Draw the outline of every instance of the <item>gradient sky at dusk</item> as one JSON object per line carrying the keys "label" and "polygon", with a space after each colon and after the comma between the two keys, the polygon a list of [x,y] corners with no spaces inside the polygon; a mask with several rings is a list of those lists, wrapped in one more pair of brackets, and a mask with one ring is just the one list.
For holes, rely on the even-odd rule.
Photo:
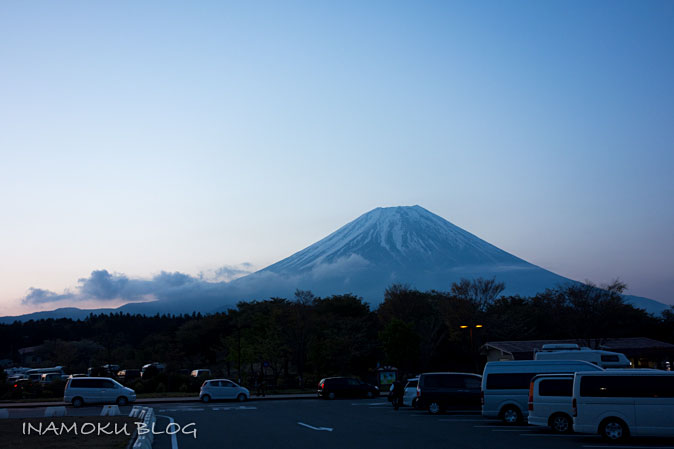
{"label": "gradient sky at dusk", "polygon": [[58,307],[66,304],[20,305],[31,287],[63,294],[96,269],[146,279],[163,271],[207,276],[221,267],[263,267],[309,245],[374,207],[418,204],[508,252],[566,277],[603,283],[618,277],[629,285],[628,293],[674,304],[674,1],[594,1],[394,2],[390,1],[102,2],[7,2],[0,4],[0,316]]}

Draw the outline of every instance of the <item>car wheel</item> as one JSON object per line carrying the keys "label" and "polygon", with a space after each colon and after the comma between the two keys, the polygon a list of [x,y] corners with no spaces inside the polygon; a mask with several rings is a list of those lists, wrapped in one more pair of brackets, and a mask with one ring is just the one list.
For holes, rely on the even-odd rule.
{"label": "car wheel", "polygon": [[211,399],[210,395],[206,394],[202,396],[201,399],[202,402],[207,403],[211,401]]}
{"label": "car wheel", "polygon": [[522,416],[520,411],[517,407],[513,406],[508,406],[503,409],[502,414],[502,418],[505,423],[510,425],[514,425],[520,423],[522,419]]}
{"label": "car wheel", "polygon": [[83,406],[84,404],[84,403],[83,399],[79,397],[76,397],[72,399],[72,404],[75,408],[79,408]]}
{"label": "car wheel", "polygon": [[628,436],[628,429],[626,425],[622,420],[615,418],[609,418],[603,422],[600,432],[603,437],[607,440],[611,442],[615,442],[622,441]]}
{"label": "car wheel", "polygon": [[564,414],[556,414],[551,417],[550,422],[550,426],[553,432],[561,434],[564,433],[568,433],[572,430],[572,426],[571,419],[568,415]]}
{"label": "car wheel", "polygon": [[373,398],[374,397],[374,393],[371,391],[367,391],[366,395],[368,399],[369,398]]}
{"label": "car wheel", "polygon": [[430,413],[435,415],[440,413],[442,409],[440,404],[437,402],[431,402],[428,407],[429,414]]}
{"label": "car wheel", "polygon": [[128,400],[126,397],[122,396],[118,398],[117,398],[116,402],[118,406],[125,406],[128,404]]}
{"label": "car wheel", "polygon": [[330,392],[327,397],[329,398],[327,399],[335,399],[336,396],[334,392]]}
{"label": "car wheel", "polygon": [[246,395],[244,393],[240,393],[237,397],[237,400],[240,402],[245,402],[247,399]]}

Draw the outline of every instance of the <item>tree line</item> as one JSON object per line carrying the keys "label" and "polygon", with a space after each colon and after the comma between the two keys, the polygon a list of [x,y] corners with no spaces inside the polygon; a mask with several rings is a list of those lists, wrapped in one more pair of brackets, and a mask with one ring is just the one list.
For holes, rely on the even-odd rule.
{"label": "tree line", "polygon": [[153,361],[166,363],[168,373],[209,367],[215,375],[223,375],[250,385],[261,370],[273,387],[313,387],[320,378],[333,375],[354,375],[370,379],[378,366],[396,366],[404,375],[433,370],[478,371],[481,367],[479,348],[485,341],[547,339],[574,339],[585,345],[596,346],[606,337],[647,337],[674,343],[674,307],[657,318],[625,302],[621,294],[626,286],[618,282],[601,287],[590,284],[573,284],[549,289],[532,297],[501,296],[505,286],[494,280],[478,278],[453,283],[448,291],[420,291],[398,283],[385,290],[383,302],[374,309],[360,297],[349,294],[317,297],[308,291],[297,290],[293,298],[278,298],[240,303],[225,313],[151,316],[123,314],[91,315],[84,320],[50,319],[0,325],[0,358],[20,363],[19,348],[37,346],[42,365],[63,365],[69,373],[85,373],[88,367],[112,363],[124,368],[136,368]]}

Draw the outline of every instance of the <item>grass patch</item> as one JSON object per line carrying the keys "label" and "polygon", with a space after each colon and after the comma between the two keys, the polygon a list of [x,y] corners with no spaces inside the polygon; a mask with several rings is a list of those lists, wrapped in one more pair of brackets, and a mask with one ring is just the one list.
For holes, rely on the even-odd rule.
{"label": "grass patch", "polygon": [[[0,448],[43,449],[124,449],[128,444],[136,428],[135,419],[124,416],[102,417],[67,417],[60,417],[11,419],[0,419]],[[113,432],[112,436],[98,432],[98,426],[104,426],[108,423],[107,432]],[[120,432],[126,424],[126,431],[115,435],[115,424]],[[47,430],[51,422],[57,431]],[[39,429],[41,424],[42,436],[34,429]],[[82,435],[82,431],[91,433],[87,435]],[[32,426],[29,433],[28,423]],[[77,431],[71,429],[74,424]],[[64,430],[62,425],[66,426],[68,430]]]}

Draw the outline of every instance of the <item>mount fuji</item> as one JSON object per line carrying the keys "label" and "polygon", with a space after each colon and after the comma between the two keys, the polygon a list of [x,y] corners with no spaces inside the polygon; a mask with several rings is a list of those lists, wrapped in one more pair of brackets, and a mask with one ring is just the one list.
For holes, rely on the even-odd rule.
{"label": "mount fuji", "polygon": [[[553,288],[576,282],[537,266],[506,252],[419,206],[377,208],[364,214],[321,240],[290,256],[261,270],[229,282],[208,282],[182,274],[167,275],[171,282],[155,293],[156,301],[139,303],[131,302],[117,309],[101,309],[141,314],[208,312],[221,311],[234,306],[239,301],[267,299],[271,297],[293,298],[296,289],[309,290],[318,296],[352,293],[375,305],[382,302],[386,288],[395,283],[404,284],[416,289],[448,291],[453,283],[463,278],[493,278],[505,284],[504,295],[531,296],[548,288]],[[670,306],[651,299],[625,295],[626,301],[657,316]],[[75,315],[72,308],[12,317],[0,318],[0,322]],[[144,289],[149,283],[140,280]]]}
{"label": "mount fuji", "polygon": [[[449,290],[452,283],[463,278],[492,278],[505,283],[504,295],[531,296],[546,289],[577,282],[539,267],[502,250],[423,208],[417,206],[377,208],[359,217],[321,240],[286,258],[257,272],[230,282],[231,293],[242,299],[262,299],[274,296],[291,298],[295,289],[310,290],[318,296],[346,293],[353,293],[374,304],[381,302],[386,288],[394,283],[401,283],[420,290]],[[627,301],[652,313],[660,314],[667,306],[654,300],[632,296],[625,296]]]}

